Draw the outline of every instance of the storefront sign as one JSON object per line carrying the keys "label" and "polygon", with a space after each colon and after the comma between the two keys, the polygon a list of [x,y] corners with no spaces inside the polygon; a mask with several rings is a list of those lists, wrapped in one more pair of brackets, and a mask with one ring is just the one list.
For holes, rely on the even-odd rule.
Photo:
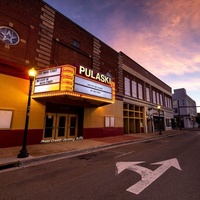
{"label": "storefront sign", "polygon": [[3,129],[10,129],[11,127],[13,112],[15,111],[11,110],[8,110],[0,109],[0,120],[1,118],[0,123],[0,130]]}
{"label": "storefront sign", "polygon": [[56,75],[60,75],[61,69],[62,68],[53,68],[51,69],[38,71],[38,73],[36,77],[36,79],[39,78],[44,77],[42,78],[46,77],[55,76]]}
{"label": "storefront sign", "polygon": [[35,85],[35,86],[42,85],[44,85],[56,83],[60,82],[60,76],[54,76],[52,77],[48,77],[37,79],[36,78]]}
{"label": "storefront sign", "polygon": [[79,74],[97,81],[99,81],[103,83],[108,84],[110,85],[111,83],[111,78],[103,74],[99,73],[96,73],[96,75],[92,69],[85,68],[87,67],[80,66],[79,69]]}

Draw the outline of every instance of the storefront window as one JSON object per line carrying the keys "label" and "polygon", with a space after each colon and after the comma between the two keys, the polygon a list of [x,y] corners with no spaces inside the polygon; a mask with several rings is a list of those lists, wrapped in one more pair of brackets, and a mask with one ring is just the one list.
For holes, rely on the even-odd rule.
{"label": "storefront window", "polygon": [[166,119],[166,125],[167,127],[171,127],[172,125],[171,119]]}

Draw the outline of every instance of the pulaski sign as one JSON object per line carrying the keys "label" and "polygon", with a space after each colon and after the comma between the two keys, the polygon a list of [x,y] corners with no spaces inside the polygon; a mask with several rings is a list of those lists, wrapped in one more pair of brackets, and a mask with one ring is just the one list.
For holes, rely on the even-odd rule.
{"label": "pulaski sign", "polygon": [[79,69],[79,74],[82,75],[83,75],[89,78],[99,81],[103,83],[105,83],[109,85],[111,84],[111,78],[103,74],[99,73],[94,74],[94,71],[91,69],[85,68],[87,67],[80,66]]}
{"label": "pulaski sign", "polygon": [[77,68],[73,66],[69,65],[64,65],[58,67],[50,68],[43,70],[39,70],[35,80],[35,84],[33,97],[52,96],[66,95],[70,95],[82,98],[86,98],[101,101],[107,102],[114,103],[115,99],[115,83],[111,79],[111,78],[103,74],[98,72],[96,73],[91,69],[81,66]]}

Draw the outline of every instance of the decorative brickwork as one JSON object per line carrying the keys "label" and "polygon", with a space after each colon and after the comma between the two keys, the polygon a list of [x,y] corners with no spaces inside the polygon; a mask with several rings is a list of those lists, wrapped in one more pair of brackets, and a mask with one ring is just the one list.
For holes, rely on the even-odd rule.
{"label": "decorative brickwork", "polygon": [[124,91],[123,86],[123,69],[122,68],[123,62],[121,54],[119,54],[118,59],[119,59],[118,66],[118,94],[119,96],[123,96],[123,89]]}
{"label": "decorative brickwork", "polygon": [[98,39],[94,38],[93,53],[93,69],[97,71],[100,71],[100,54],[101,50],[100,52],[101,45]]}
{"label": "decorative brickwork", "polygon": [[37,40],[38,46],[37,50],[36,48],[37,55],[35,58],[38,67],[41,68],[49,67],[50,65],[50,61],[52,48],[52,44],[54,27],[55,11],[45,5],[41,8],[42,12],[42,15],[41,13],[40,20],[41,20],[39,24],[40,29],[38,32],[38,37],[39,39]]}

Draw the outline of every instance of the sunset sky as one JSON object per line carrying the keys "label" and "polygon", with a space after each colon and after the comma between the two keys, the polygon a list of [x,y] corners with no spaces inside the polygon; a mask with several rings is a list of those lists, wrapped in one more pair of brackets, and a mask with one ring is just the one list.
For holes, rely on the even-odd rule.
{"label": "sunset sky", "polygon": [[[83,28],[110,46],[117,51],[122,51],[134,60],[171,87],[173,93],[174,89],[185,88],[189,96],[196,102],[197,106],[200,106],[200,11],[200,0],[55,0],[46,0],[44,1],[60,12]],[[200,113],[200,107],[196,110]]]}

